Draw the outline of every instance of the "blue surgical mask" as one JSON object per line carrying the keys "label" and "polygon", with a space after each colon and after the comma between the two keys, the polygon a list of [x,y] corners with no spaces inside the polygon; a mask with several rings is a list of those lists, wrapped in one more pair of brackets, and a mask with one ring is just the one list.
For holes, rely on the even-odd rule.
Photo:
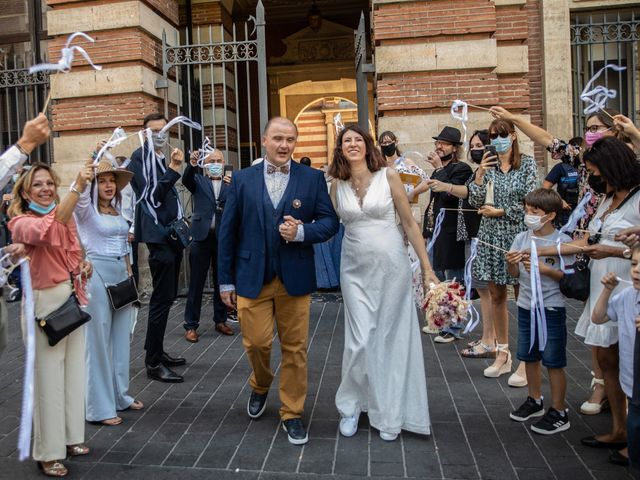
{"label": "blue surgical mask", "polygon": [[20,175],[20,174],[17,173],[12,175],[12,182],[15,183],[16,183]]}
{"label": "blue surgical mask", "polygon": [[208,174],[212,177],[221,177],[223,174],[223,165],[220,163],[211,163],[206,165],[207,170]]}
{"label": "blue surgical mask", "polygon": [[505,138],[499,136],[495,139],[491,139],[491,145],[495,146],[497,154],[501,154],[507,152],[511,148],[512,144],[512,140],[509,135]]}
{"label": "blue surgical mask", "polygon": [[38,204],[33,201],[30,201],[29,205],[29,209],[41,215],[46,215],[50,213],[55,207],[56,205],[56,201],[52,202],[49,206],[45,207],[42,206]]}

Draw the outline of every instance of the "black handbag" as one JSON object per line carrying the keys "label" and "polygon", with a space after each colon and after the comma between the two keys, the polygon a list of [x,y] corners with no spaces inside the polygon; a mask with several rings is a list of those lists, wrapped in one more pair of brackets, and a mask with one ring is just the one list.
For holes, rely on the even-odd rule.
{"label": "black handbag", "polygon": [[167,243],[175,250],[183,250],[189,246],[193,239],[191,234],[189,225],[184,218],[178,218],[166,226],[167,232]]}
{"label": "black handbag", "polygon": [[134,276],[129,276],[126,280],[114,285],[106,285],[107,292],[111,305],[114,310],[118,310],[131,304],[139,300],[139,295],[135,281]]}
{"label": "black handbag", "polygon": [[48,342],[50,346],[54,346],[65,337],[90,320],[91,316],[80,308],[78,301],[74,293],[72,293],[65,303],[53,312],[41,319],[36,319],[36,321],[48,338]]}
{"label": "black handbag", "polygon": [[565,297],[579,300],[584,302],[588,299],[590,292],[590,279],[589,258],[585,256],[578,257],[573,265],[569,266],[569,269],[573,269],[574,273],[565,273],[559,283],[559,287],[561,292]]}

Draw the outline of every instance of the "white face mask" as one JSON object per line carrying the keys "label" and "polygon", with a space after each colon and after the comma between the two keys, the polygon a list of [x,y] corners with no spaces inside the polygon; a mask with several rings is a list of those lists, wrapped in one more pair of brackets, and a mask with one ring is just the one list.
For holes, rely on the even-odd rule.
{"label": "white face mask", "polygon": [[545,224],[548,220],[543,220],[544,216],[530,215],[525,215],[524,220],[525,225],[531,230],[535,232],[541,229]]}

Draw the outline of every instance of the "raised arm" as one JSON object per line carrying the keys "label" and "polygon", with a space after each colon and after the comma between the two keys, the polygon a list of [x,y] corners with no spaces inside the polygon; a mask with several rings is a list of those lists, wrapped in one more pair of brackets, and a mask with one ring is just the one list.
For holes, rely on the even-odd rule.
{"label": "raised arm", "polygon": [[550,146],[553,142],[554,138],[550,133],[540,127],[534,125],[521,116],[515,115],[502,107],[494,106],[490,110],[494,118],[499,118],[512,121],[517,128],[519,129],[534,142],[546,148]]}

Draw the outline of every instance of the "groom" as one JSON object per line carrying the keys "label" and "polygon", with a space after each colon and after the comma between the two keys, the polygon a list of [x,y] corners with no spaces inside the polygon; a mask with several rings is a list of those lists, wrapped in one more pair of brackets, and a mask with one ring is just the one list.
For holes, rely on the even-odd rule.
{"label": "groom", "polygon": [[220,226],[218,254],[218,276],[222,300],[230,307],[237,306],[244,346],[253,371],[250,380],[252,391],[247,407],[248,416],[256,420],[265,410],[268,392],[274,376],[269,362],[275,321],[281,345],[280,416],[290,444],[303,445],[309,440],[301,417],[307,390],[307,344],[311,293],[316,289],[313,243],[324,242],[338,231],[339,223],[328,194],[324,176],[320,171],[299,165],[291,159],[298,133],[295,125],[286,118],[274,117],[267,124],[261,141],[266,153],[263,162],[240,171],[233,176]]}

